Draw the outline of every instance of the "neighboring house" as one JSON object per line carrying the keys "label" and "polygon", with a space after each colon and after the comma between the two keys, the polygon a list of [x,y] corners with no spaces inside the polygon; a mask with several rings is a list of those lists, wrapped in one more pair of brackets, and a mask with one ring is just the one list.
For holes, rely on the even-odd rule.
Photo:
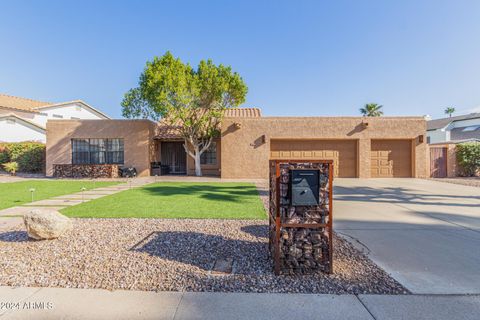
{"label": "neighboring house", "polygon": [[53,119],[57,120],[62,119],[68,120],[75,119],[109,119],[109,117],[103,113],[80,100],[58,103],[52,103],[23,98],[2,94],[0,94],[0,142],[10,142],[33,141],[46,142],[46,124],[48,120]]}
{"label": "neighboring house", "polygon": [[[238,108],[227,111],[221,126],[221,135],[206,153],[201,156],[203,174],[219,176],[223,178],[268,178],[268,159],[289,159],[293,160],[334,159],[334,175],[338,177],[427,177],[426,120],[422,117],[378,117],[374,118],[354,117],[263,117],[258,108]],[[152,168],[160,163],[169,167],[171,173],[194,175],[194,161],[184,151],[182,138],[177,134],[178,127],[168,125],[161,121],[157,123],[149,120],[76,120],[60,121],[52,120],[47,123],[46,171],[48,176],[85,169],[87,173],[98,164],[115,166],[136,167],[139,176],[152,175]]]}
{"label": "neighboring house", "polygon": [[469,141],[480,141],[480,113],[473,113],[465,115],[445,118],[427,121],[427,143],[431,144],[446,143],[457,143]]}

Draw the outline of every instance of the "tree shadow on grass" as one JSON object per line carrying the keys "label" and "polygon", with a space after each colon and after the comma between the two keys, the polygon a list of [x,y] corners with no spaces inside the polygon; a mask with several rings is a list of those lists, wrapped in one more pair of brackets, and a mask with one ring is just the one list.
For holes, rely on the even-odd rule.
{"label": "tree shadow on grass", "polygon": [[206,185],[184,185],[186,186],[160,185],[148,186],[142,189],[146,192],[152,195],[161,196],[168,196],[185,195],[198,196],[204,199],[217,201],[236,202],[244,201],[246,197],[258,196],[259,194],[255,186],[225,186],[204,184]]}

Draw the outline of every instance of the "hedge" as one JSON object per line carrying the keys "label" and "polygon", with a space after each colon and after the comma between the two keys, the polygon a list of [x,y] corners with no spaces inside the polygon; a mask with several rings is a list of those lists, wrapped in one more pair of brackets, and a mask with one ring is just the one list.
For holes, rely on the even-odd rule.
{"label": "hedge", "polygon": [[37,142],[21,142],[17,143],[0,143],[0,165],[9,162],[18,162],[18,172],[44,172],[45,164],[45,145],[41,143]]}
{"label": "hedge", "polygon": [[456,153],[457,161],[460,167],[460,174],[464,176],[474,176],[480,173],[480,142],[470,142],[468,143],[461,143],[456,146]]}

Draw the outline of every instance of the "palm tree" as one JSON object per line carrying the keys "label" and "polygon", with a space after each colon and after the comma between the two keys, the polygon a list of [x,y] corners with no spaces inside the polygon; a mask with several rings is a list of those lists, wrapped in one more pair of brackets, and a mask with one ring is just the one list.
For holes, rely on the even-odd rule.
{"label": "palm tree", "polygon": [[363,116],[374,117],[378,117],[383,115],[383,111],[381,111],[381,108],[384,106],[374,103],[368,103],[362,108],[360,108],[360,111]]}
{"label": "palm tree", "polygon": [[444,112],[449,115],[450,118],[455,111],[456,111],[454,107],[447,107]]}

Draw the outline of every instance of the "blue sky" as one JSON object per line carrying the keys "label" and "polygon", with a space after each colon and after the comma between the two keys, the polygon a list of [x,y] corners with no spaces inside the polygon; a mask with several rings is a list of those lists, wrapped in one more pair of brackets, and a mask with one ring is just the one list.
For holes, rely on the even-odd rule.
{"label": "blue sky", "polygon": [[196,65],[200,59],[212,58],[214,62],[230,65],[242,75],[249,88],[246,105],[260,107],[265,115],[358,115],[358,109],[367,102],[382,103],[386,115],[429,115],[441,117],[446,106],[454,106],[460,113],[480,109],[480,1],[259,1],[83,1],[5,1],[0,4],[0,92],[52,102],[81,99],[115,117],[121,117],[120,103],[125,92],[135,86],[146,61],[169,50],[184,61]]}

